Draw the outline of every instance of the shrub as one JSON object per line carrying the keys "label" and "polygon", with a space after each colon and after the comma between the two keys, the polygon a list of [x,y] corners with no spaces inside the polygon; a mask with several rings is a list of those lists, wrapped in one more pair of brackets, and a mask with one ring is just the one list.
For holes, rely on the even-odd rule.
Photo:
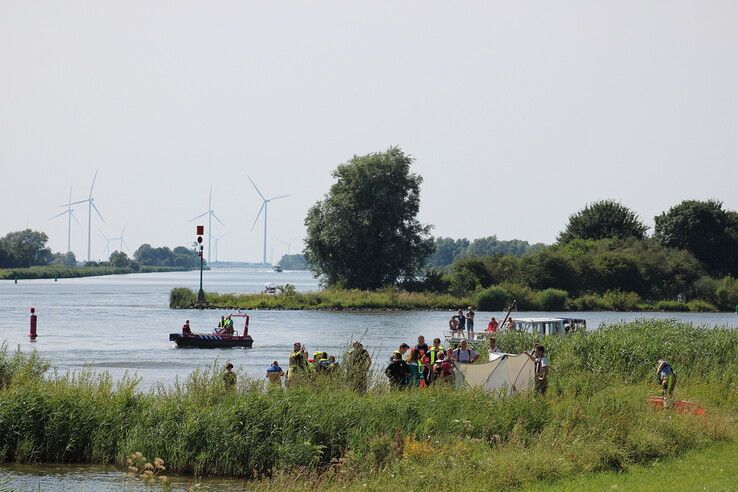
{"label": "shrub", "polygon": [[594,311],[613,310],[612,306],[607,303],[602,297],[595,294],[586,294],[569,301],[569,309],[576,311]]}
{"label": "shrub", "polygon": [[505,289],[499,286],[493,286],[486,289],[481,290],[476,293],[474,297],[474,303],[478,310],[483,311],[498,311],[506,308],[509,301],[509,294]]}
{"label": "shrub", "polygon": [[568,293],[564,290],[549,288],[538,293],[538,301],[542,310],[559,311],[566,309],[568,298]]}
{"label": "shrub", "polygon": [[190,289],[186,288],[174,288],[170,293],[170,308],[188,308],[194,305],[197,301],[197,297],[194,291]]}
{"label": "shrub", "polygon": [[663,300],[656,303],[655,308],[660,311],[679,312],[687,311],[688,309],[686,302],[677,301]]}
{"label": "shrub", "polygon": [[604,302],[615,310],[618,311],[633,311],[638,310],[638,307],[641,302],[640,296],[634,292],[623,292],[619,290],[610,290],[605,293],[603,297]]}
{"label": "shrub", "polygon": [[719,284],[716,290],[716,296],[718,305],[721,309],[731,311],[738,305],[738,280],[728,276],[720,280]]}
{"label": "shrub", "polygon": [[515,283],[510,283],[506,282],[498,285],[508,292],[508,300],[511,302],[516,299],[518,309],[523,310],[536,310],[540,309],[540,305],[534,291],[529,287]]}
{"label": "shrub", "polygon": [[687,306],[690,312],[717,312],[718,310],[714,305],[708,302],[701,300],[698,299],[687,302]]}

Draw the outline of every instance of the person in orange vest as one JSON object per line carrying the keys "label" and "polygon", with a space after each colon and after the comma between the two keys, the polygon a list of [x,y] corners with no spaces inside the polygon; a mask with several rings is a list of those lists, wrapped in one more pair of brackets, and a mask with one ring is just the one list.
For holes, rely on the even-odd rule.
{"label": "person in orange vest", "polygon": [[31,306],[30,310],[31,314],[30,319],[30,327],[29,336],[32,342],[37,338],[37,316],[35,313],[35,308]]}

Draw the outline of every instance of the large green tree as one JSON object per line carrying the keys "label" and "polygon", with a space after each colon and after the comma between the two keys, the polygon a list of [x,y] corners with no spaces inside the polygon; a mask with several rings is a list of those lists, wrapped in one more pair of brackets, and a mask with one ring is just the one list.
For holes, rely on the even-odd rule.
{"label": "large green tree", "polygon": [[689,250],[711,273],[738,275],[738,213],[723,209],[721,202],[713,200],[708,201],[686,200],[655,218],[655,238],[665,246]]}
{"label": "large green tree", "polygon": [[647,228],[640,220],[637,214],[618,202],[611,200],[601,200],[587,205],[584,209],[570,216],[566,229],[560,233],[558,240],[561,244],[577,239],[592,239],[596,240],[609,238],[620,239],[634,238],[641,239],[645,237]]}
{"label": "large green tree", "polygon": [[395,283],[402,278],[416,276],[433,250],[433,242],[429,234],[430,226],[421,224],[417,218],[421,177],[411,172],[412,158],[394,146],[387,151],[354,157],[347,162],[339,165],[332,174],[336,181],[322,200],[317,202],[308,212],[305,222],[307,229],[305,256],[315,274],[323,275],[328,285],[339,285],[350,288],[374,289]]}
{"label": "large green tree", "polygon": [[46,265],[52,261],[53,255],[50,249],[45,246],[49,238],[45,233],[27,229],[22,231],[10,232],[0,239],[0,249],[4,250],[4,254],[0,256],[4,257],[5,264],[0,265],[0,267],[28,267],[36,265]]}

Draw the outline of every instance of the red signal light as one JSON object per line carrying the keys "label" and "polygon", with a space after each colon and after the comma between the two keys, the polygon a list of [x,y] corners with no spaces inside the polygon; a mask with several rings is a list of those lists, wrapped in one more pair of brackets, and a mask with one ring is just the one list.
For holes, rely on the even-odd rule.
{"label": "red signal light", "polygon": [[200,225],[196,226],[197,235],[201,235],[200,236],[204,234],[204,226]]}

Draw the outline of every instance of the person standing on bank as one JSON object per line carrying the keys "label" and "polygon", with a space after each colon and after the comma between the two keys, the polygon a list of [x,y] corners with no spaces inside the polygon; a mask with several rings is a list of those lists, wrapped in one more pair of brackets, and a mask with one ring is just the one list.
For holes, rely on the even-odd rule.
{"label": "person standing on bank", "polygon": [[536,393],[543,395],[547,391],[548,380],[549,364],[548,359],[544,355],[545,350],[543,345],[537,343],[534,348],[533,355],[529,352],[524,352],[530,359],[534,361],[534,367],[535,389]]}
{"label": "person standing on bank", "polygon": [[235,372],[233,372],[233,364],[227,363],[225,367],[225,370],[222,376],[224,382],[224,386],[226,390],[233,390],[235,387],[237,378]]}

